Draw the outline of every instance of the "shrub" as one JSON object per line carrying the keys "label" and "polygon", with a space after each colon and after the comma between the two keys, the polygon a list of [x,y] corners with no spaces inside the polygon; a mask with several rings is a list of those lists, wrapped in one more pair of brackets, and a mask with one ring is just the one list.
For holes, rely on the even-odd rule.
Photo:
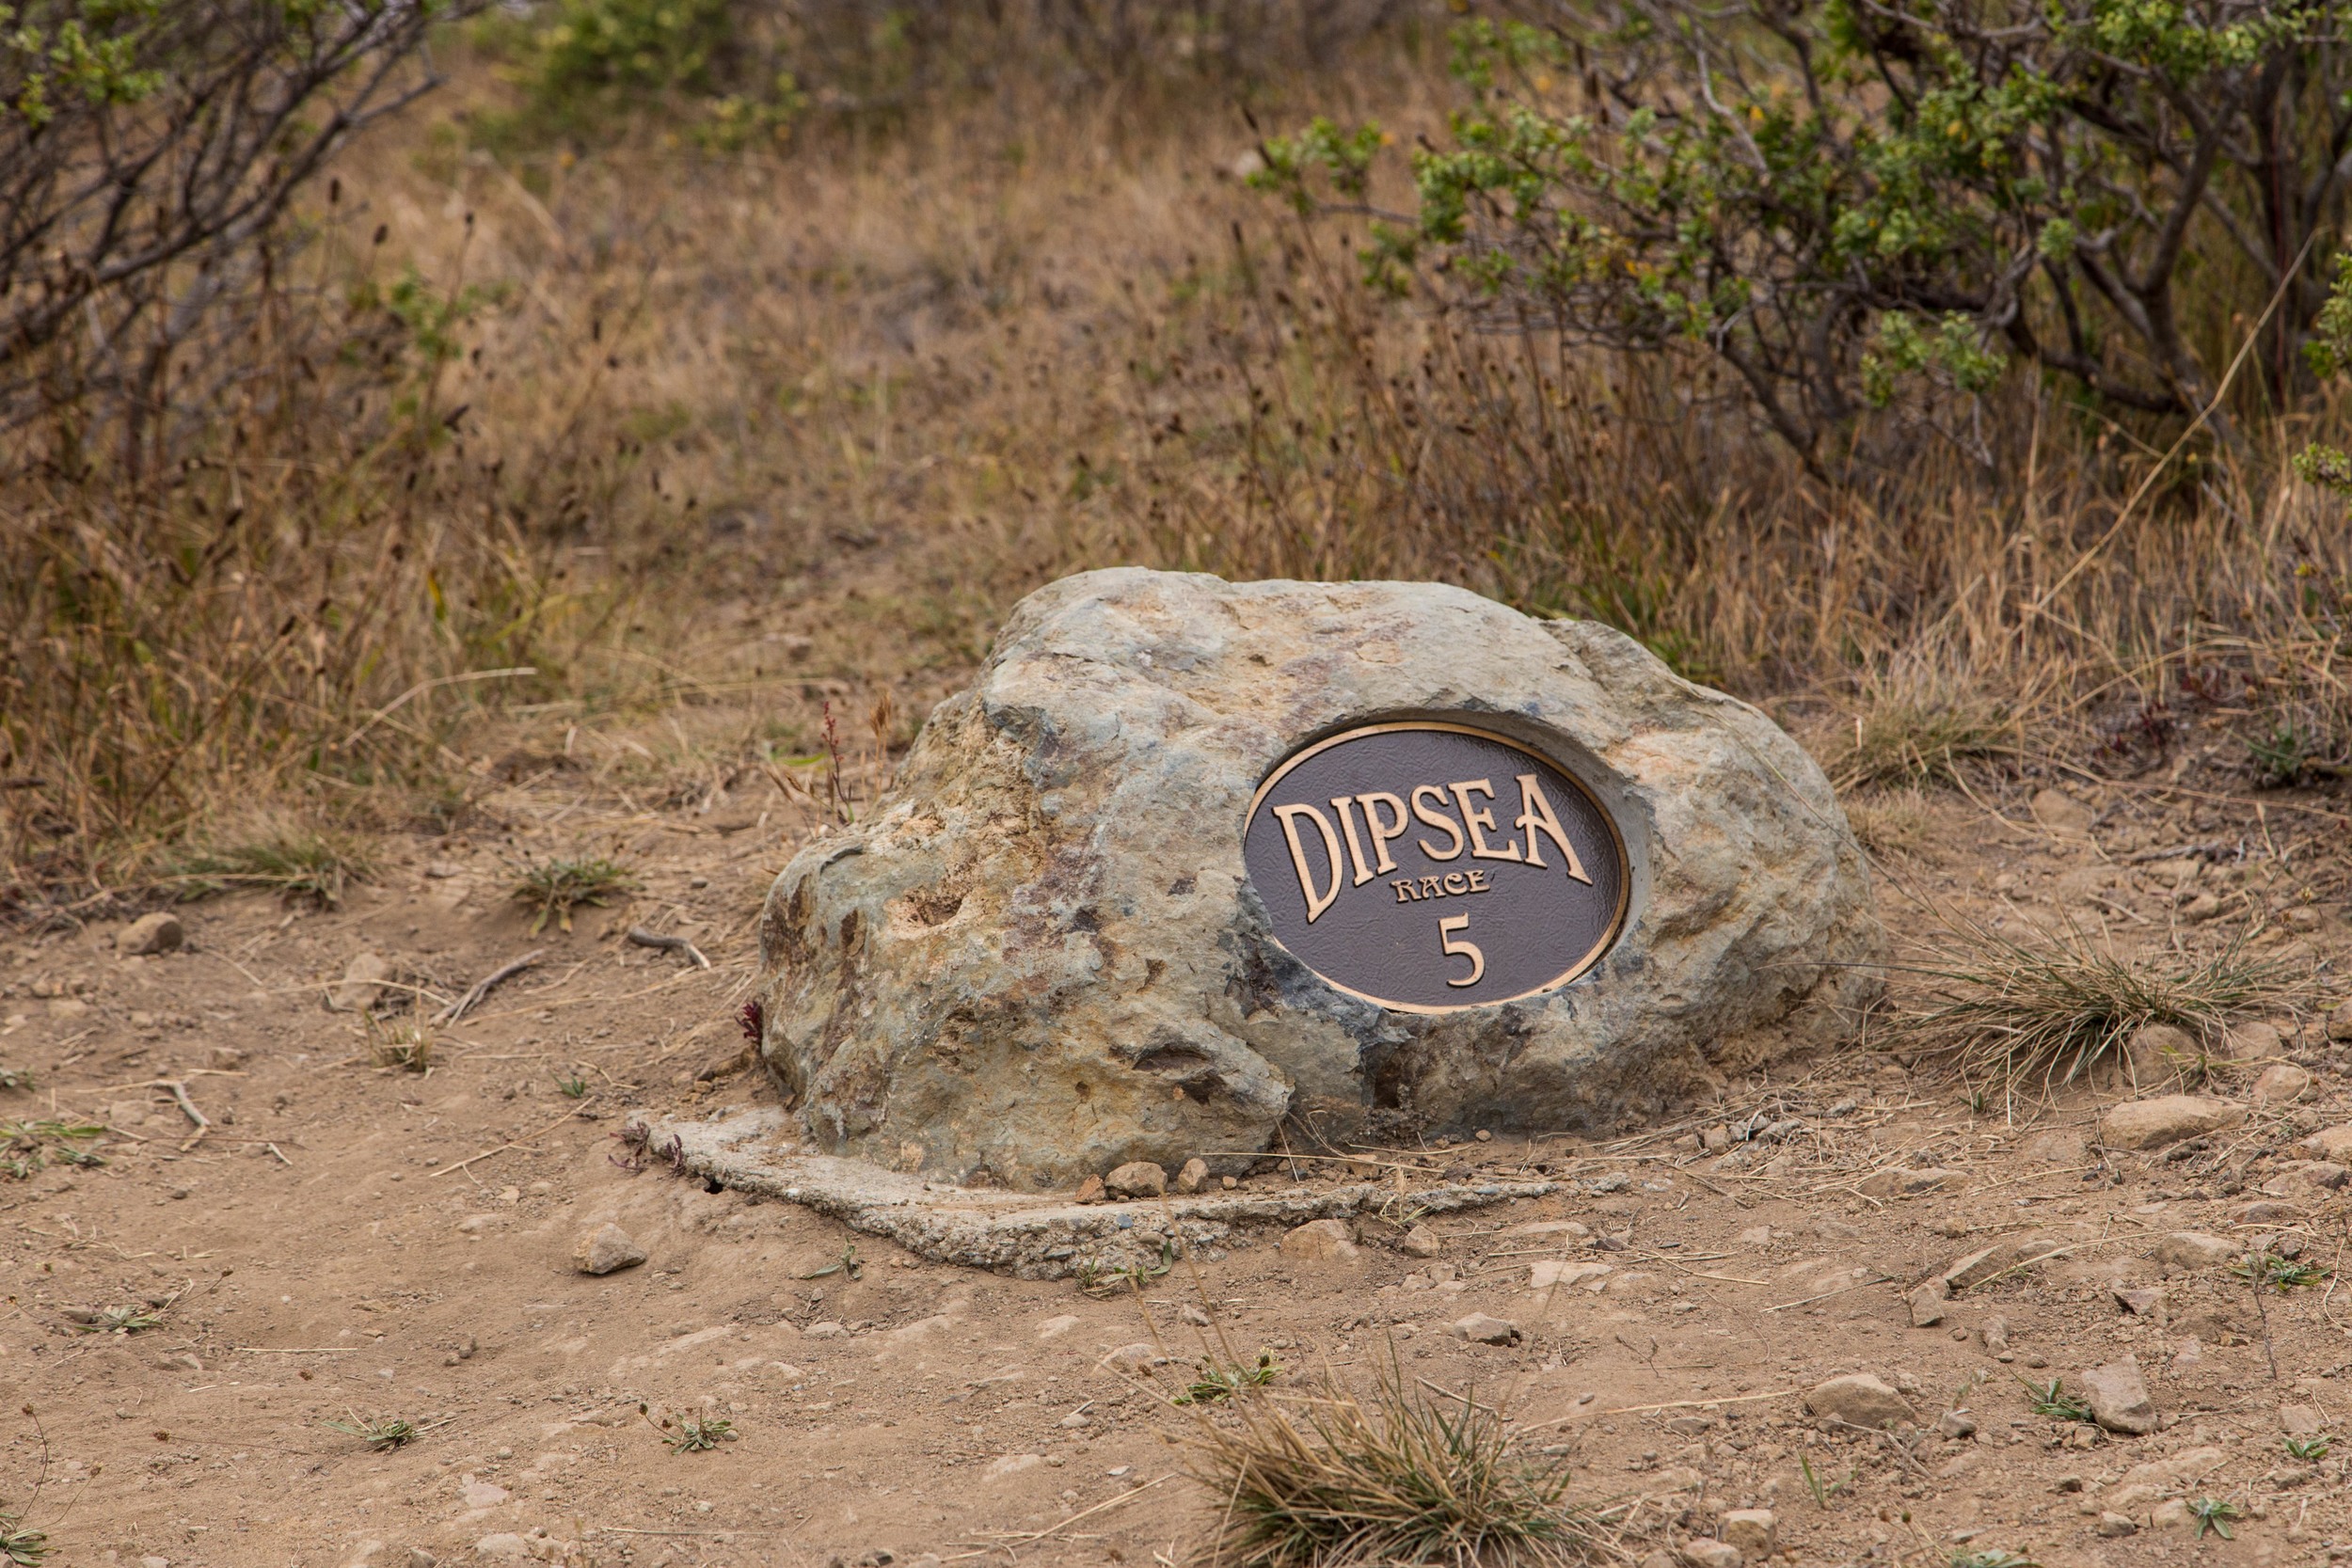
{"label": "shrub", "polygon": [[[1555,325],[1581,341],[1641,350],[1701,343],[1731,372],[1749,407],[1819,470],[1864,409],[1904,398],[1932,416],[1988,389],[2010,362],[2040,366],[2113,410],[2179,417],[2215,402],[2221,334],[2267,318],[2275,351],[2260,357],[2278,401],[2295,389],[2296,354],[2327,293],[2313,238],[2340,222],[2351,65],[2321,8],[2252,0],[2068,0],[1986,8],[1956,0],[1757,0],[1723,13],[1692,0],[1548,1],[1524,8],[1542,23],[1474,21],[1457,31],[1457,73],[1471,93],[1444,143],[1416,152],[1413,210],[1375,226],[1365,264],[1387,288],[1429,288],[1504,331]],[[1300,202],[1367,200],[1379,135],[1324,123],[1267,144],[1261,181]],[[2225,442],[2238,439],[2223,411],[2212,417]]]}

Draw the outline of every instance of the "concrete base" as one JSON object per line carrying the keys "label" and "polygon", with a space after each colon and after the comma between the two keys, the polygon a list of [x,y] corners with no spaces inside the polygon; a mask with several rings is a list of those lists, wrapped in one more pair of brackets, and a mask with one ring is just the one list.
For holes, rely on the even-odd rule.
{"label": "concrete base", "polygon": [[680,1171],[729,1188],[800,1204],[839,1220],[854,1230],[885,1238],[923,1258],[1036,1279],[1110,1275],[1131,1268],[1159,1268],[1169,1257],[1243,1247],[1317,1218],[1438,1213],[1549,1195],[1560,1187],[1551,1181],[1491,1181],[1406,1189],[1386,1184],[1354,1183],[1300,1193],[1221,1192],[1132,1202],[1077,1205],[1065,1196],[964,1188],[846,1158],[803,1152],[788,1116],[776,1109],[729,1107],[692,1119],[635,1117],[623,1128],[624,1138]]}

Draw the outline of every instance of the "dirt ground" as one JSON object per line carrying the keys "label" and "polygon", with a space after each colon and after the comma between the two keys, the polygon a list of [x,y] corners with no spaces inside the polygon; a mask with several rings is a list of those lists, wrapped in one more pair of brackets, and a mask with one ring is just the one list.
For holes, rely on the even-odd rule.
{"label": "dirt ground", "polygon": [[[2334,1279],[2259,1296],[2224,1263],[2185,1268],[2152,1257],[2170,1232],[2195,1230],[2336,1266],[2349,1239],[2344,1196],[2311,1180],[2291,1144],[2352,1117],[2352,1098],[2319,1018],[2343,984],[2344,817],[2324,798],[2254,808],[2171,784],[2071,788],[2096,817],[2086,836],[2045,831],[2023,804],[1938,796],[1874,810],[1890,920],[1915,924],[1914,896],[1942,898],[2012,928],[2067,923],[2189,947],[2264,914],[2257,944],[2313,981],[2272,1053],[2313,1068],[2317,1097],[2153,1156],[2100,1151],[2095,1093],[2009,1112],[1932,1071],[1858,1050],[1724,1085],[1720,1102],[1611,1145],[1498,1137],[1393,1152],[1421,1169],[1535,1170],[1572,1182],[1569,1195],[1446,1218],[1436,1260],[1367,1243],[1353,1259],[1295,1261],[1275,1242],[1176,1268],[1137,1297],[927,1265],[814,1214],[635,1167],[613,1134],[627,1112],[766,1099],[729,1016],[753,979],[757,901],[814,817],[766,784],[660,811],[554,767],[484,795],[470,827],[389,845],[379,874],[325,911],[239,895],[184,905],[183,951],[119,958],[116,922],[0,943],[0,1063],[34,1079],[0,1096],[0,1118],[103,1122],[94,1165],[52,1161],[0,1185],[0,1496],[51,1538],[50,1563],[322,1567],[529,1560],[603,1564],[1181,1563],[1215,1520],[1215,1498],[1183,1472],[1199,1409],[1168,1402],[1206,1346],[1276,1359],[1280,1387],[1365,1384],[1391,1349],[1410,1381],[1501,1406],[1536,1444],[1572,1455],[1582,1498],[1641,1498],[1631,1557],[1678,1548],[1729,1508],[1771,1508],[1785,1561],[1943,1564],[1974,1552],[2052,1564],[2316,1563],[2352,1555],[2344,1457],[2292,1458],[2281,1422],[2352,1433],[2352,1318]],[[427,1073],[373,1065],[391,1027],[327,1006],[352,958],[372,951],[432,1009],[513,958],[543,955],[437,1038]],[[628,901],[537,936],[504,896],[517,852],[610,848],[644,879]],[[2137,1438],[2034,1415],[2024,1385],[2130,1356],[2144,1370],[2164,1426]],[[1909,1287],[1961,1254],[2025,1233],[2065,1250],[1962,1291],[1933,1327],[1912,1326]],[[1919,1418],[1905,1436],[1823,1428],[1801,1399],[1820,1380],[1864,1370],[1899,1387]],[[572,1267],[576,1240],[608,1219],[632,1234],[648,1261],[598,1278]],[[734,1435],[707,1451],[672,1451],[658,1420],[723,1415]],[[2229,1537],[2160,1522],[2170,1496],[2230,1501]],[[331,1425],[396,1417],[419,1434],[383,1453]],[[691,938],[713,967],[626,942],[632,923]],[[1516,1343],[1470,1344],[1446,1326],[1476,1311],[1512,1322]],[[1611,1271],[1538,1292],[1533,1267],[1565,1258]],[[1334,1179],[1328,1163],[1261,1168],[1251,1185]],[[1105,1355],[1155,1341],[1175,1360],[1158,1368]],[[2221,1070],[2221,1091],[2245,1096],[2253,1066]],[[128,1333],[87,1315],[147,1307]],[[2133,1520],[2135,1534],[2100,1535],[2103,1511]]]}

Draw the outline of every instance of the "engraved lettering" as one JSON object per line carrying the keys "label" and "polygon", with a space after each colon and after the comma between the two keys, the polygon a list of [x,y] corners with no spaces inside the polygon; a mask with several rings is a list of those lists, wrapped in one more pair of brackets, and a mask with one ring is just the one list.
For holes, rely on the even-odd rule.
{"label": "engraved lettering", "polygon": [[1527,832],[1526,863],[1536,867],[1549,868],[1541,857],[1536,836],[1539,832],[1549,837],[1565,859],[1567,876],[1589,886],[1593,883],[1534,773],[1517,775],[1522,797],[1522,810],[1513,826]]}
{"label": "engraved lettering", "polygon": [[[1385,792],[1368,792],[1356,797],[1362,805],[1379,872],[1384,875],[1398,870],[1387,848],[1388,844],[1403,835],[1409,822],[1405,800],[1392,794]],[[1383,803],[1393,814],[1394,821],[1384,827],[1379,809]]]}
{"label": "engraved lettering", "polygon": [[1417,890],[1414,880],[1408,878],[1395,879],[1391,884],[1396,890],[1399,903],[1417,901],[1422,895]]}
{"label": "engraved lettering", "polygon": [[1439,879],[1434,875],[1421,879],[1421,897],[1436,897],[1442,895],[1442,888]]}
{"label": "engraved lettering", "polygon": [[[1327,911],[1339,895],[1343,872],[1341,846],[1332,827],[1318,809],[1309,804],[1286,804],[1273,808],[1280,823],[1303,895],[1306,900],[1310,925]],[[1311,818],[1324,843],[1330,870],[1329,888],[1319,895],[1315,890],[1305,851],[1299,837],[1297,819],[1301,815]]]}
{"label": "engraved lettering", "polygon": [[1355,801],[1351,797],[1334,797],[1331,802],[1339,815],[1353,871],[1351,885],[1359,886],[1374,879],[1375,872],[1367,865],[1354,818]]}
{"label": "engraved lettering", "polygon": [[1476,945],[1466,940],[1456,942],[1454,934],[1466,930],[1470,917],[1464,913],[1440,919],[1438,923],[1441,948],[1447,955],[1468,957],[1472,962],[1471,972],[1464,978],[1448,978],[1447,986],[1459,989],[1475,985],[1485,974],[1484,952]]}
{"label": "engraved lettering", "polygon": [[1448,894],[1459,895],[1468,892],[1467,878],[1461,873],[1445,874],[1442,879],[1445,890]]}
{"label": "engraved lettering", "polygon": [[1488,779],[1453,783],[1448,786],[1459,803],[1468,828],[1473,858],[1518,862],[1522,858],[1517,843],[1507,844],[1505,848],[1496,848],[1486,842],[1484,830],[1492,830],[1498,825],[1491,812],[1472,805],[1470,798],[1473,793],[1483,794],[1491,802],[1495,794]]}
{"label": "engraved lettering", "polygon": [[[1413,788],[1410,795],[1413,814],[1425,826],[1444,831],[1452,839],[1452,847],[1440,854],[1425,837],[1418,840],[1419,847],[1430,860],[1448,861],[1460,857],[1466,843],[1459,827],[1445,812],[1445,792],[1438,786],[1423,785]],[[1436,802],[1434,807],[1423,802],[1424,795]]]}
{"label": "engraved lettering", "polygon": [[1473,868],[1468,874],[1470,892],[1482,892],[1491,890],[1492,885],[1486,880],[1486,874],[1483,868]]}

